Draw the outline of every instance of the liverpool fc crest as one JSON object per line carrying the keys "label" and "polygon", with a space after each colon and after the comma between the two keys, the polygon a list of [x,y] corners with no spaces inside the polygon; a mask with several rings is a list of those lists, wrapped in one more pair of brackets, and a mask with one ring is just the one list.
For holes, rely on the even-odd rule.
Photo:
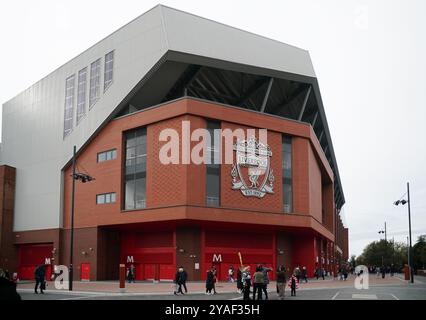
{"label": "liverpool fc crest", "polygon": [[263,198],[268,193],[273,193],[273,186],[274,180],[273,171],[270,167],[270,157],[273,156],[269,146],[257,141],[256,137],[251,137],[247,140],[239,141],[233,145],[233,149],[236,153],[236,164],[234,164],[231,171],[232,181],[232,190],[240,189],[243,195],[249,197],[253,196],[259,198]]}

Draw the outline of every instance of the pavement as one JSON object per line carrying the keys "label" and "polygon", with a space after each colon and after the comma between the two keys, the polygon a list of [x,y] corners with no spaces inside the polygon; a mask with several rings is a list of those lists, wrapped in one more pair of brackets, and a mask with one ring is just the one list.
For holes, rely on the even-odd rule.
{"label": "pavement", "polygon": [[[73,291],[55,289],[53,282],[48,282],[47,289],[44,294],[34,294],[34,282],[18,283],[18,291],[23,300],[188,300],[242,300],[242,296],[236,292],[236,283],[219,282],[216,288],[218,295],[205,295],[205,282],[187,282],[188,294],[182,295],[173,295],[174,284],[170,282],[162,282],[158,283],[148,282],[126,283],[125,291],[120,291],[118,281],[104,281],[86,282],[74,281],[73,286]],[[426,277],[415,277],[415,284],[403,280],[402,275],[388,276],[384,279],[378,278],[374,275],[369,276],[369,289],[358,290],[354,286],[355,276],[351,276],[345,281],[329,278],[324,280],[309,279],[308,283],[301,283],[296,297],[291,297],[286,287],[286,300],[412,300],[426,300]],[[271,282],[268,288],[270,300],[278,299],[275,289],[277,283]]]}

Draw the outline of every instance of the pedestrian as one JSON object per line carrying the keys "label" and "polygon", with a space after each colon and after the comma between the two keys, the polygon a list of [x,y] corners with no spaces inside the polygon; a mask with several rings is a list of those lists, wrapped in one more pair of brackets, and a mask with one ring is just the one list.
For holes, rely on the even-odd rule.
{"label": "pedestrian", "polygon": [[376,270],[376,278],[379,278],[380,274],[380,267],[377,267]]}
{"label": "pedestrian", "polygon": [[37,292],[38,287],[40,287],[40,293],[43,294],[44,294],[43,290],[45,289],[45,266],[43,265],[38,265],[35,270],[34,273],[36,283],[35,286],[35,294],[38,294],[38,290]]}
{"label": "pedestrian", "polygon": [[181,282],[183,287],[185,291],[186,294],[188,292],[186,284],[188,277],[188,275],[185,269],[181,266],[179,269],[179,270],[181,273]]}
{"label": "pedestrian", "polygon": [[280,300],[283,300],[285,295],[285,285],[286,281],[285,270],[284,266],[280,266],[277,272],[276,276],[277,288],[278,296]]}
{"label": "pedestrian", "polygon": [[214,275],[212,270],[210,268],[207,272],[206,281],[206,293],[207,295],[211,295],[214,287]]}
{"label": "pedestrian", "polygon": [[302,273],[301,271],[302,277],[302,281],[305,281],[305,283],[308,283],[307,275],[307,271],[306,266],[303,266],[302,269]]}
{"label": "pedestrian", "polygon": [[348,277],[348,272],[347,268],[343,268],[343,277],[344,281],[346,281]]}
{"label": "pedestrian", "polygon": [[297,278],[295,274],[293,274],[290,278],[288,282],[288,286],[291,290],[291,296],[296,296],[296,289],[298,289],[298,282]]}
{"label": "pedestrian", "polygon": [[323,280],[325,280],[325,276],[326,272],[324,268],[321,268],[321,275]]}
{"label": "pedestrian", "polygon": [[243,268],[243,271],[241,272],[242,276],[243,290],[243,300],[250,300],[250,293],[251,283],[250,266],[245,267],[247,268]]}
{"label": "pedestrian", "polygon": [[217,278],[217,271],[216,266],[214,266],[212,267],[213,279],[213,294],[217,294],[216,288]]}
{"label": "pedestrian", "polygon": [[128,273],[127,271],[128,275],[127,274],[128,279],[128,282],[131,283],[131,282],[135,283],[135,271],[136,273],[135,267],[132,263],[128,269]]}
{"label": "pedestrian", "polygon": [[298,281],[300,282],[300,272],[301,274],[299,266],[296,266],[295,270],[294,271],[295,274]]}
{"label": "pedestrian", "polygon": [[320,274],[319,268],[316,268],[314,274],[315,272],[315,276],[318,281],[320,275],[319,272]]}
{"label": "pedestrian", "polygon": [[268,294],[267,289],[269,282],[270,282],[268,273],[273,269],[271,268],[262,266],[263,279],[263,283],[262,290],[265,295],[265,300],[268,300]]}
{"label": "pedestrian", "polygon": [[184,294],[182,289],[183,281],[183,268],[181,267],[179,267],[175,275],[175,280],[176,288],[174,294],[176,295],[180,293],[183,295]]}
{"label": "pedestrian", "polygon": [[241,294],[242,292],[243,294],[244,284],[242,278],[243,271],[241,270],[245,269],[241,266],[240,266],[237,271],[237,292]]}
{"label": "pedestrian", "polygon": [[264,275],[261,267],[259,265],[256,269],[256,271],[253,276],[253,300],[256,300],[256,292],[257,294],[257,300],[262,300],[262,289],[264,285]]}
{"label": "pedestrian", "polygon": [[233,283],[234,281],[234,267],[231,265],[228,271],[228,282],[229,282]]}
{"label": "pedestrian", "polygon": [[383,265],[381,269],[382,273],[382,279],[384,279],[385,278],[386,270],[384,266]]}
{"label": "pedestrian", "polygon": [[21,298],[16,289],[16,283],[7,278],[5,273],[1,268],[0,270],[0,301],[13,300],[21,300]]}

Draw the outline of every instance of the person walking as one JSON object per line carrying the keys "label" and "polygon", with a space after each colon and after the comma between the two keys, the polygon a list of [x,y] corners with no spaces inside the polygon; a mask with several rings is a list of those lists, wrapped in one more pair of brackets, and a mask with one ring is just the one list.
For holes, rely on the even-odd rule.
{"label": "person walking", "polygon": [[280,266],[277,272],[276,276],[277,288],[278,296],[280,300],[283,300],[285,295],[285,285],[286,281],[285,270],[284,266]]}
{"label": "person walking", "polygon": [[348,272],[347,268],[343,268],[343,280],[346,281],[348,277]]}
{"label": "person walking", "polygon": [[128,282],[131,283],[131,282],[135,283],[135,274],[136,272],[134,264],[131,264],[128,270]]}
{"label": "person walking", "polygon": [[213,279],[213,294],[217,294],[216,288],[217,278],[217,271],[216,266],[214,266],[212,267]]}
{"label": "person walking", "polygon": [[382,279],[384,279],[386,274],[386,270],[384,266],[381,267]]}
{"label": "person walking", "polygon": [[248,267],[244,268],[241,274],[242,274],[243,292],[243,300],[250,300],[250,293],[251,283],[250,266],[246,266]]}
{"label": "person walking", "polygon": [[302,281],[305,281],[305,283],[308,283],[307,274],[307,270],[305,266],[303,266],[301,274],[302,276]]}
{"label": "person walking", "polygon": [[174,294],[177,295],[179,293],[184,294],[182,290],[182,270],[183,269],[179,268],[176,273],[175,276],[175,281],[174,279],[175,285],[175,289]]}
{"label": "person walking", "polygon": [[318,281],[320,274],[320,269],[317,267],[315,270],[315,276]]}
{"label": "person walking", "polygon": [[296,277],[298,281],[299,283],[300,281],[300,272],[301,274],[299,266],[296,266],[295,270],[294,271]]}
{"label": "person walking", "polygon": [[5,272],[1,269],[0,270],[0,301],[13,300],[21,300],[21,298],[16,289],[16,283],[10,280]]}
{"label": "person walking", "polygon": [[256,271],[253,276],[253,300],[256,300],[256,292],[257,294],[257,300],[262,300],[262,289],[264,285],[264,275],[260,266],[259,265],[256,269]]}
{"label": "person walking", "polygon": [[298,282],[297,278],[295,274],[293,274],[290,278],[288,284],[288,286],[291,290],[291,296],[296,296],[296,289],[298,289]]}
{"label": "person walking", "polygon": [[214,287],[214,275],[212,270],[211,269],[207,271],[206,282],[206,293],[207,295],[211,295]]}
{"label": "person walking", "polygon": [[35,294],[38,294],[38,290],[37,292],[38,287],[40,287],[40,293],[43,294],[44,294],[43,290],[45,289],[45,266],[43,265],[38,265],[35,270],[34,273],[36,283],[35,286]]}
{"label": "person walking", "polygon": [[265,300],[268,300],[268,294],[267,289],[269,282],[270,282],[268,273],[272,270],[272,268],[264,267],[260,267],[262,268],[263,278],[263,283],[262,290],[265,295]]}
{"label": "person walking", "polygon": [[241,270],[245,269],[241,266],[240,266],[237,271],[237,292],[241,294],[242,292],[243,294],[244,285],[242,277],[243,271]]}
{"label": "person walking", "polygon": [[325,280],[325,276],[326,272],[324,268],[321,268],[321,276],[323,280]]}
{"label": "person walking", "polygon": [[188,275],[185,269],[181,266],[179,269],[179,270],[181,273],[181,282],[183,287],[185,291],[186,294],[188,292],[186,284],[188,277]]}
{"label": "person walking", "polygon": [[234,281],[234,267],[231,265],[228,271],[228,282],[229,282],[233,283]]}

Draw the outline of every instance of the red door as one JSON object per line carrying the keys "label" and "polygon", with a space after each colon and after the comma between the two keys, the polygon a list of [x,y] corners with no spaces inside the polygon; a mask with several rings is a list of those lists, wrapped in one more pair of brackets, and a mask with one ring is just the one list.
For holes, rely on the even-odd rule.
{"label": "red door", "polygon": [[144,265],[142,264],[135,264],[135,280],[144,280],[145,276],[144,278]]}
{"label": "red door", "polygon": [[90,263],[82,263],[81,266],[81,271],[80,269],[81,275],[81,281],[90,281]]}
{"label": "red door", "polygon": [[159,277],[160,281],[163,280],[174,280],[175,274],[175,269],[174,265],[170,264],[160,264],[159,271],[160,275]]}
{"label": "red door", "polygon": [[155,278],[155,273],[156,265],[154,264],[145,264],[144,267],[144,276],[145,280],[154,280]]}

